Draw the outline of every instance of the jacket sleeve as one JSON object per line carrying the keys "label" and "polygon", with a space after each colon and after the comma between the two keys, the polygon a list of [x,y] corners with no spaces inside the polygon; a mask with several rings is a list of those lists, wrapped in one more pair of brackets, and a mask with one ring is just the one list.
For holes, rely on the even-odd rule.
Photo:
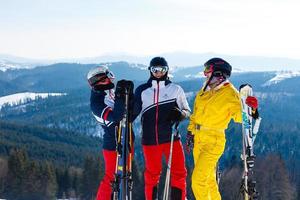
{"label": "jacket sleeve", "polygon": [[182,88],[179,85],[179,90],[177,100],[177,105],[178,105],[180,110],[185,114],[185,118],[186,118],[190,117],[191,113],[191,110],[188,103],[184,92]]}
{"label": "jacket sleeve", "polygon": [[242,123],[242,108],[241,101],[240,97],[238,93],[236,93],[232,99],[230,111],[232,119],[237,123]]}
{"label": "jacket sleeve", "polygon": [[189,131],[193,134],[195,133],[193,133],[195,129],[195,116],[197,112],[197,107],[198,97],[199,93],[198,93],[195,98],[194,104],[193,111],[190,117],[190,121],[188,126],[187,129]]}
{"label": "jacket sleeve", "polygon": [[132,112],[132,121],[133,121],[137,118],[140,113],[142,109],[142,99],[141,95],[143,90],[141,89],[143,88],[139,87],[135,90],[134,97],[134,104]]}
{"label": "jacket sleeve", "polygon": [[105,93],[103,92],[97,92],[92,90],[91,93],[90,102],[90,106],[93,114],[96,119],[101,125],[105,126],[109,126],[115,122],[119,122],[122,118],[124,114],[125,108],[124,102],[120,99],[115,100],[114,105],[115,106],[110,106],[106,104],[104,100],[105,98]]}

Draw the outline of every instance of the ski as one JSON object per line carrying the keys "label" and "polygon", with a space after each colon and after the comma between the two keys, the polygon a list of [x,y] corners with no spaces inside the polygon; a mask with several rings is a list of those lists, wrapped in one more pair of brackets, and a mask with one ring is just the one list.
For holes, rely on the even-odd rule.
{"label": "ski", "polygon": [[241,192],[243,195],[244,200],[253,200],[258,198],[258,193],[255,187],[256,183],[253,177],[253,171],[255,156],[253,148],[256,136],[257,135],[261,119],[259,116],[255,121],[255,125],[253,125],[252,108],[246,104],[246,100],[248,96],[253,96],[252,86],[248,84],[244,84],[240,86],[240,94],[242,109],[242,153],[241,157],[243,162],[243,174],[241,186]]}
{"label": "ski", "polygon": [[116,149],[117,155],[115,173],[115,179],[112,184],[113,194],[113,200],[132,200],[132,191],[133,187],[132,174],[132,164],[133,154],[132,156],[133,148],[132,125],[129,121],[129,100],[130,88],[126,88],[125,93],[125,112],[122,120],[120,121],[119,126],[116,130],[116,134],[117,138],[116,137],[117,144]]}

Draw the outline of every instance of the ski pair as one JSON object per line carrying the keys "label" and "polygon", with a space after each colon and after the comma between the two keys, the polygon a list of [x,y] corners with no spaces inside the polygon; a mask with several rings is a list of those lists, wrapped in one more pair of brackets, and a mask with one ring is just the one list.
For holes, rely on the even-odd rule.
{"label": "ski pair", "polygon": [[246,104],[246,100],[248,96],[252,96],[253,94],[252,86],[248,84],[244,84],[240,86],[240,95],[242,107],[242,155],[241,155],[243,162],[243,171],[241,187],[241,192],[243,195],[244,200],[253,200],[258,198],[258,193],[256,190],[255,185],[256,183],[253,178],[253,171],[255,156],[253,149],[254,144],[259,127],[261,119],[259,116],[255,121],[255,125],[253,126],[252,108]]}
{"label": "ski pair", "polygon": [[125,110],[123,118],[119,123],[119,127],[116,127],[117,137],[116,139],[117,143],[116,149],[117,155],[115,173],[115,179],[112,184],[113,194],[113,200],[132,200],[132,191],[133,187],[132,172],[133,148],[133,144],[132,125],[129,119],[130,112],[129,109],[130,93],[133,88],[125,88]]}

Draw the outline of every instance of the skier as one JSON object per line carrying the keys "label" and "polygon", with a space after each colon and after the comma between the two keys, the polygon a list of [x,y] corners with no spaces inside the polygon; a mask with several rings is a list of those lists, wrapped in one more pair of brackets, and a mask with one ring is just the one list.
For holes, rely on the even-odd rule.
{"label": "skier", "polygon": [[101,125],[104,130],[103,141],[103,154],[105,165],[105,174],[98,189],[96,200],[110,200],[112,195],[112,190],[111,183],[113,182],[116,165],[117,152],[116,151],[116,137],[115,133],[120,121],[123,117],[125,110],[125,88],[132,87],[132,82],[124,80],[118,81],[115,93],[113,89],[114,85],[113,81],[115,77],[111,71],[105,66],[99,66],[94,69],[90,70],[87,76],[88,81],[91,88],[90,105],[93,114],[96,119]]}
{"label": "skier", "polygon": [[[228,79],[231,74],[232,68],[230,64],[221,58],[212,58],[204,64],[205,69],[204,74],[206,77],[203,88],[199,91],[195,98],[194,106],[192,115],[190,117],[190,122],[188,126],[187,140],[186,147],[188,152],[193,149],[194,164],[195,164],[192,176],[192,190],[197,200],[220,200],[221,198],[216,180],[216,166],[219,159],[223,153],[226,141],[225,136],[225,131],[231,119],[238,123],[242,123],[242,113],[241,102],[237,91]],[[258,105],[256,97],[250,96],[247,100],[247,104],[252,107],[254,112],[253,115],[258,116],[257,107]]]}
{"label": "skier", "polygon": [[[170,150],[170,144],[173,124],[189,117],[190,113],[190,109],[183,90],[180,86],[171,82],[168,77],[168,62],[162,57],[155,57],[151,60],[149,68],[150,72],[150,77],[147,82],[141,85],[135,90],[134,107],[134,119],[141,111],[142,133],[142,143],[145,162],[145,170],[144,174],[145,182],[145,194],[146,200],[158,199],[158,185],[162,168],[162,157],[164,156],[168,162]],[[186,180],[187,172],[185,166],[185,160],[181,142],[179,136],[175,136],[173,147],[173,155],[171,167],[171,200],[181,200],[185,199],[186,193]]]}

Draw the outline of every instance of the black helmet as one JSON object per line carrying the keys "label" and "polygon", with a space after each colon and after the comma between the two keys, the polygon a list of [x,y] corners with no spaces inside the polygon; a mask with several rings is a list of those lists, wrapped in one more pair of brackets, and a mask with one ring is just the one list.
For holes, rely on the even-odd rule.
{"label": "black helmet", "polygon": [[166,60],[164,59],[166,58],[160,57],[155,57],[150,61],[149,70],[150,68],[150,67],[155,66],[168,66],[168,64]]}
{"label": "black helmet", "polygon": [[229,78],[231,74],[232,68],[230,64],[221,58],[213,58],[209,60],[204,64],[205,70],[206,71],[211,70],[213,74],[213,76],[223,76],[225,78]]}
{"label": "black helmet", "polygon": [[100,90],[105,90],[112,89],[114,86],[113,82],[114,78],[115,78],[113,73],[105,66],[97,66],[96,68],[92,69],[88,72],[87,77],[88,82],[93,89]]}

